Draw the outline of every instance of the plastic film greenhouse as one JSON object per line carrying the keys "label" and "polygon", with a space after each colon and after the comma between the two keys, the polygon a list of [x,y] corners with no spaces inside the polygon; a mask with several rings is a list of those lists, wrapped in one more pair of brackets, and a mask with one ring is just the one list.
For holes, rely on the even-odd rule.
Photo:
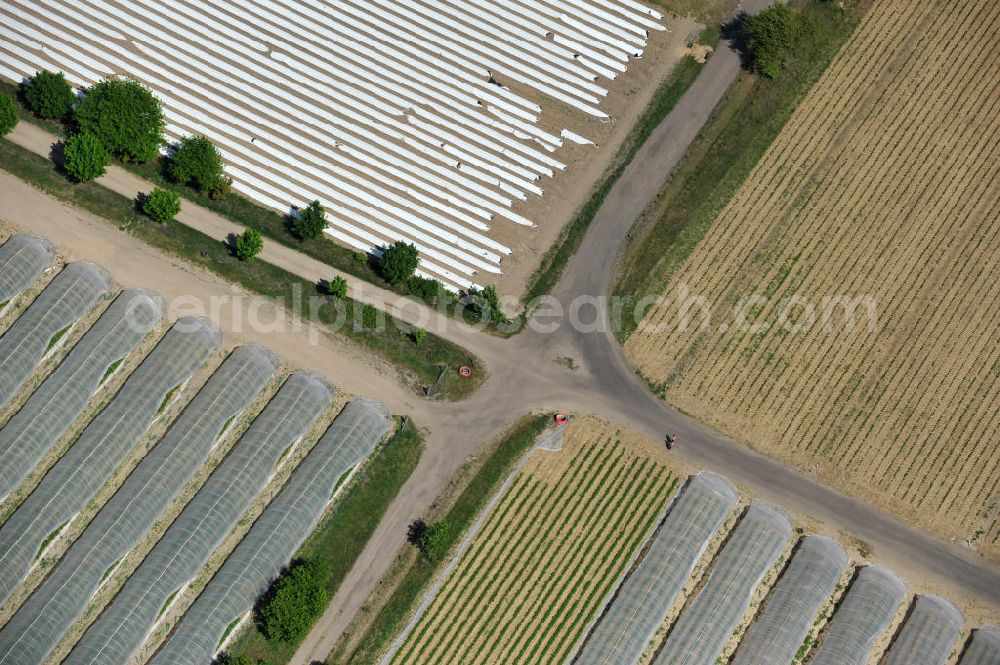
{"label": "plastic film greenhouse", "polygon": [[824,637],[812,660],[812,665],[863,665],[867,663],[877,638],[886,628],[897,612],[906,595],[906,586],[893,572],[878,566],[866,566],[859,569],[829,623]]}
{"label": "plastic film greenhouse", "polygon": [[200,665],[209,662],[224,640],[227,629],[246,614],[317,524],[322,516],[341,477],[367,456],[389,431],[392,419],[382,405],[370,399],[360,398],[349,403],[295,472],[288,484],[266,509],[186,614],[168,641],[150,662],[156,665]]}
{"label": "plastic film greenhouse", "polygon": [[963,617],[956,607],[946,600],[935,596],[918,596],[914,602],[910,612],[892,644],[884,661],[884,665],[944,665],[955,648],[956,642],[964,621]]}
{"label": "plastic film greenhouse", "polygon": [[718,556],[705,585],[685,608],[673,628],[655,661],[659,665],[715,665],[748,606],[754,591],[767,571],[775,562],[789,541],[792,529],[790,522],[778,509],[766,504],[754,503],[748,509]]}
{"label": "plastic film greenhouse", "polygon": [[69,263],[20,316],[0,340],[0,408],[8,404],[50,351],[54,350],[75,323],[89,312],[112,287],[111,279],[104,269],[92,263]]}
{"label": "plastic film greenhouse", "polygon": [[64,663],[125,664],[142,644],[157,621],[169,607],[170,603],[200,571],[218,545],[232,529],[267,482],[274,468],[285,452],[305,435],[332,401],[332,390],[320,376],[309,373],[296,373],[289,378],[182,512],[132,575],[99,619],[89,628]]}
{"label": "plastic film greenhouse", "polygon": [[579,665],[631,665],[639,660],[707,546],[738,501],[738,493],[728,480],[712,472],[702,472],[692,478],[671,507],[647,552],[636,568],[624,582],[573,662]]}
{"label": "plastic film greenhouse", "polygon": [[93,326],[74,347],[58,367],[31,396],[0,432],[0,498],[6,497],[31,471],[73,424],[106,379],[112,366],[121,362],[160,321],[164,308],[163,300],[157,293],[141,290],[128,290],[119,295]]}
{"label": "plastic film greenhouse", "polygon": [[144,434],[173,390],[188,380],[195,371],[202,366],[221,343],[221,336],[212,323],[205,319],[180,319],[128,380],[114,400],[90,424],[62,458],[53,466],[34,491],[0,529],[0,593],[5,600],[26,576],[48,546],[101,488]]}
{"label": "plastic film greenhouse", "polygon": [[958,665],[1000,665],[1000,627],[987,627],[972,631],[970,640],[960,660]]}
{"label": "plastic film greenhouse", "polygon": [[731,665],[787,665],[793,661],[823,605],[830,599],[838,581],[848,566],[848,555],[838,543],[823,536],[809,536],[804,538],[767,600],[766,604],[738,648]]}
{"label": "plastic film greenhouse", "polygon": [[0,312],[13,299],[26,290],[52,263],[55,257],[55,251],[52,245],[44,238],[27,234],[15,234],[0,246]]}
{"label": "plastic film greenhouse", "polygon": [[140,463],[71,548],[57,567],[0,632],[0,664],[41,663],[78,618],[105,578],[146,534],[201,466],[231,419],[239,417],[277,372],[277,360],[268,349],[254,345],[237,348],[212,376],[164,437]]}

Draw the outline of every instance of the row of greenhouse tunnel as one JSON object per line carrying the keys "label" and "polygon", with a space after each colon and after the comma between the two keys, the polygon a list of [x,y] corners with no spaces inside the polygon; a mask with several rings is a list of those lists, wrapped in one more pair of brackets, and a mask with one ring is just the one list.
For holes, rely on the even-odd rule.
{"label": "row of greenhouse tunnel", "polygon": [[[972,630],[965,642],[959,643],[965,619],[957,607],[942,597],[918,594],[910,600],[906,584],[893,572],[876,564],[851,567],[849,555],[837,541],[821,535],[802,535],[779,508],[758,500],[741,509],[739,492],[725,477],[705,471],[691,477],[671,506],[638,562],[613,595],[570,660],[575,665],[635,665],[653,650],[653,665],[788,665],[807,661],[811,665],[865,665],[877,658],[880,665],[946,665],[959,652],[958,665],[1000,665],[1000,629],[988,627]],[[671,612],[713,540],[723,540],[703,580],[687,598],[679,615],[672,621]],[[816,644],[811,631],[818,621],[829,618]],[[768,592],[757,610],[753,609],[754,595],[764,586]],[[730,658],[724,659],[735,635],[739,641]],[[733,515],[739,514],[734,528],[725,531]],[[745,614],[756,611],[744,632]],[[893,632],[893,625],[901,611],[905,616]]]}
{"label": "row of greenhouse tunnel", "polygon": [[[242,620],[312,532],[350,475],[391,432],[393,420],[382,404],[362,396],[346,401],[321,375],[300,371],[285,376],[276,355],[260,345],[243,345],[226,352],[221,332],[206,318],[186,317],[167,323],[164,299],[142,288],[119,291],[105,269],[85,261],[61,264],[51,243],[34,235],[14,234],[0,248],[0,419],[0,540],[0,604],[10,616],[0,630],[0,665],[47,663],[124,560],[163,523],[168,525],[94,622],[87,627],[62,662],[106,665],[134,660],[179,597],[191,586],[228,539],[239,540],[149,662],[205,664],[219,651],[233,625]],[[237,526],[253,514],[255,502],[261,509],[241,538]],[[69,543],[61,554],[49,555],[61,537]],[[211,469],[199,487],[195,480]]]}

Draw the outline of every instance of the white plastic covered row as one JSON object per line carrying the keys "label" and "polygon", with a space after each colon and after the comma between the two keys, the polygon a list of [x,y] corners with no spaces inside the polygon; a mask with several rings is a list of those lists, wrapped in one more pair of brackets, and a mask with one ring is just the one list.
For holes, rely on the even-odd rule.
{"label": "white plastic covered row", "polygon": [[195,2],[191,0],[159,2],[12,0],[0,6],[0,74],[19,80],[42,68],[62,70],[77,85],[87,85],[106,75],[132,75],[147,83],[165,102],[170,139],[203,133],[220,146],[235,178],[234,189],[282,212],[316,198],[332,210],[330,235],[355,248],[372,251],[400,239],[413,242],[422,253],[421,270],[455,289],[476,285],[486,275],[500,273],[501,260],[510,253],[488,234],[494,224],[534,224],[512,209],[513,203],[543,194],[545,179],[564,166],[547,155],[566,139],[586,143],[573,132],[543,130],[538,125],[543,105],[498,83],[510,80],[535,91],[539,97],[596,117],[610,81],[644,50],[650,30],[663,30],[660,14],[632,0],[462,1],[450,0],[303,2],[248,0]]}
{"label": "white plastic covered row", "polygon": [[969,642],[965,649],[958,665],[1000,665],[1000,627],[984,627],[972,631]]}
{"label": "white plastic covered row", "polygon": [[936,596],[923,595],[917,596],[905,621],[892,643],[882,663],[886,665],[944,665],[949,659],[955,648],[956,642],[964,622],[964,618],[960,611],[948,600]]}
{"label": "white plastic covered row", "polygon": [[20,233],[12,236],[0,246],[0,314],[4,311],[7,305],[31,285],[52,263],[55,257],[54,247],[44,238],[27,234]]}

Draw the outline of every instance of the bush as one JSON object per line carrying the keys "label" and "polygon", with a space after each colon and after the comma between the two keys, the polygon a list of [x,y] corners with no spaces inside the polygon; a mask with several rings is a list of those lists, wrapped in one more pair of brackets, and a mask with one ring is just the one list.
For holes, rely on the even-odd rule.
{"label": "bush", "polygon": [[504,322],[509,321],[504,314],[495,287],[491,285],[480,291],[474,288],[469,291],[470,301],[469,306],[471,310],[479,316],[489,321],[496,322]]}
{"label": "bush", "polygon": [[412,334],[414,343],[418,346],[421,346],[427,338],[427,331],[423,329],[415,329]]}
{"label": "bush", "polygon": [[213,200],[217,201],[225,199],[231,194],[232,190],[233,181],[231,177],[223,175],[208,190],[208,196]]}
{"label": "bush", "polygon": [[11,97],[4,95],[0,95],[0,137],[5,136],[17,125],[19,118],[14,101]]}
{"label": "bush", "polygon": [[246,261],[255,257],[263,250],[263,240],[261,235],[256,229],[248,229],[244,232],[236,237],[234,245],[234,250],[236,257],[242,261]]}
{"label": "bush", "polygon": [[148,216],[154,220],[161,223],[165,223],[173,220],[180,211],[181,207],[180,195],[176,191],[156,187],[149,194],[142,203],[142,211]]}
{"label": "bush", "polygon": [[88,182],[104,175],[107,167],[110,162],[110,156],[100,140],[88,132],[82,132],[70,136],[64,143],[64,167],[67,174],[73,179],[79,182]]}
{"label": "bush", "polygon": [[183,137],[174,148],[165,168],[168,177],[179,184],[188,185],[203,193],[210,193],[226,178],[221,154],[210,140],[202,136]]}
{"label": "bush", "polygon": [[28,107],[37,115],[43,118],[53,119],[66,118],[77,98],[62,72],[43,71],[37,72],[27,83],[22,84],[21,91],[24,100]]}
{"label": "bush", "polygon": [[301,210],[292,218],[292,230],[297,237],[304,240],[309,239],[315,239],[320,237],[326,227],[326,212],[318,200],[314,200]]}
{"label": "bush", "polygon": [[252,659],[251,657],[244,655],[232,655],[228,653],[223,653],[216,658],[213,665],[265,665],[264,661],[257,659]]}
{"label": "bush", "polygon": [[164,119],[160,103],[148,88],[135,80],[127,79],[105,79],[88,88],[85,95],[76,108],[75,121],[81,131],[90,133],[100,140],[110,154],[124,161],[144,162],[155,158],[163,142]]}
{"label": "bush", "polygon": [[426,528],[423,547],[425,553],[432,559],[441,559],[447,552],[451,542],[451,526],[449,521],[447,519],[429,524]]}
{"label": "bush", "polygon": [[380,263],[381,272],[384,279],[393,285],[398,285],[408,280],[414,273],[419,263],[418,252],[414,245],[401,241],[397,241],[384,250]]}
{"label": "bush", "polygon": [[344,299],[347,295],[348,287],[348,283],[346,279],[340,276],[336,276],[327,282],[326,287],[326,293],[332,297],[338,299]]}
{"label": "bush", "polygon": [[439,280],[413,275],[407,281],[408,286],[411,293],[425,302],[432,304],[445,299],[447,295],[443,285]]}
{"label": "bush", "polygon": [[745,17],[743,21],[743,37],[750,59],[750,63],[753,70],[770,78],[776,78],[781,72],[787,53],[802,40],[806,31],[805,20],[794,10],[783,4],[775,4],[755,15]]}
{"label": "bush", "polygon": [[324,611],[329,600],[329,594],[326,585],[330,570],[320,559],[307,561],[301,560],[293,562],[283,576],[274,582],[259,606],[259,615],[262,631],[268,639],[286,643],[294,643],[304,637],[314,622]]}

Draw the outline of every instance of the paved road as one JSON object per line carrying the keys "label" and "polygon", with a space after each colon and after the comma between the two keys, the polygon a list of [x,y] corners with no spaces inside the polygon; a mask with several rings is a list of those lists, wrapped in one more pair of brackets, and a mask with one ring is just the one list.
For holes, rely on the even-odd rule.
{"label": "paved road", "polygon": [[[489,442],[522,414],[534,410],[563,410],[590,413],[633,427],[656,440],[669,430],[679,434],[678,455],[693,465],[721,472],[756,496],[767,499],[870,542],[878,561],[941,587],[995,604],[1000,596],[1000,572],[965,549],[928,537],[870,506],[844,496],[792,468],[769,459],[676,412],[648,392],[629,367],[617,342],[606,332],[583,333],[565,326],[549,335],[529,330],[509,340],[473,333],[451,322],[441,334],[476,351],[491,370],[491,379],[475,396],[461,403],[428,403],[403,393],[384,376],[372,376],[370,365],[348,358],[337,361],[355,368],[332,378],[354,392],[370,392],[384,400],[395,412],[409,414],[428,431],[426,450],[416,470],[386,514],[327,611],[291,661],[300,665],[324,658],[373,591],[405,543],[406,525],[426,512],[468,456],[479,454]],[[687,93],[644,145],[609,195],[554,293],[564,303],[581,294],[607,294],[614,264],[629,228],[663,183],[738,72],[737,55],[722,48],[714,54]],[[50,200],[46,216],[26,212],[9,221],[45,233],[77,257],[103,261],[117,278],[123,269],[108,261],[116,230],[90,224],[87,240],[67,246],[51,231],[54,218],[68,225],[78,223],[80,215]],[[293,251],[270,242],[263,257],[309,279],[328,276],[330,271]],[[230,223],[187,202],[181,221],[219,238],[234,230]],[[150,187],[126,172],[112,170],[104,183],[129,197]],[[398,297],[349,277],[356,295],[391,310]],[[41,154],[47,154],[52,139],[22,124],[11,137]],[[176,260],[148,255],[158,277],[187,271]],[[0,200],[18,200],[25,185],[0,177]],[[296,347],[296,341],[275,338],[255,340],[275,348]],[[575,372],[553,361],[567,355],[582,366]],[[764,6],[763,0],[753,0],[747,7]]]}

